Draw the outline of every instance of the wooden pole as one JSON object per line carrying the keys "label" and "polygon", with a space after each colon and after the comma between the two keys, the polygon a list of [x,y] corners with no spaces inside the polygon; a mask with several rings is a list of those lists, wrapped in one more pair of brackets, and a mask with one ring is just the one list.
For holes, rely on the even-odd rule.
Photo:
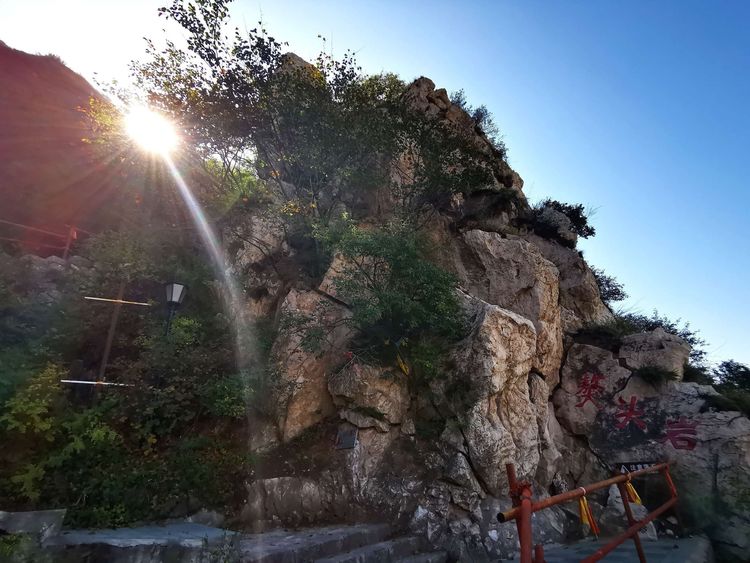
{"label": "wooden pole", "polygon": [[[100,381],[105,381],[104,375],[107,366],[117,324],[122,303],[116,301],[112,315],[102,360],[97,379]],[[126,282],[122,281],[120,284],[118,289],[117,300],[122,301],[124,293]]]}
{"label": "wooden pole", "polygon": [[69,228],[65,244],[63,255],[63,259],[67,263],[69,259],[70,252],[70,248],[73,240],[75,236],[76,230],[72,224]]}

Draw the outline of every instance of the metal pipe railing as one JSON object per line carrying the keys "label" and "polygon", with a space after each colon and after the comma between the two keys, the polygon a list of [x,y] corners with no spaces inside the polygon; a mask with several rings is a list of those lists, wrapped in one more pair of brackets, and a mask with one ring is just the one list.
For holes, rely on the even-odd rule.
{"label": "metal pipe railing", "polygon": [[[534,502],[532,498],[531,485],[528,481],[517,481],[514,464],[507,464],[506,469],[508,476],[510,497],[513,503],[513,509],[498,513],[497,518],[501,523],[516,520],[519,538],[521,563],[544,563],[543,547],[539,544],[532,546],[531,514],[552,506],[577,499],[589,493],[616,485],[620,491],[629,527],[590,556],[582,560],[588,563],[598,561],[628,539],[633,539],[640,563],[647,563],[638,533],[642,528],[675,505],[678,499],[677,492],[670,475],[668,463],[662,463],[630,473],[623,474],[567,492]],[[659,472],[664,476],[670,491],[670,499],[639,521],[634,518],[628,499],[626,484],[634,477]]]}

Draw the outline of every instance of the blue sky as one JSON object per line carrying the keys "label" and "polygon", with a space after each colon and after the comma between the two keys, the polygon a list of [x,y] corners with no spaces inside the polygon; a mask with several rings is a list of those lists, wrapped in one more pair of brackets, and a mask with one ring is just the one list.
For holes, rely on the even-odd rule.
{"label": "blue sky", "polygon": [[[750,197],[746,177],[750,141],[750,2],[677,0],[656,2],[534,1],[494,2],[240,0],[232,8],[236,25],[253,27],[261,16],[268,30],[305,58],[320,50],[319,34],[328,37],[327,48],[340,55],[347,47],[355,51],[365,72],[394,71],[407,80],[425,74],[450,92],[463,87],[471,104],[485,104],[494,114],[509,148],[510,162],[526,181],[525,191],[532,201],[548,196],[564,201],[581,202],[595,210],[596,237],[580,245],[589,261],[622,281],[631,297],[624,307],[686,319],[707,339],[712,360],[732,358],[750,364],[750,224]],[[0,0],[0,40],[25,51],[58,54],[72,68],[90,79],[95,71],[105,80],[125,76],[128,61],[143,53],[142,36],[158,38],[165,23],[154,14],[161,1],[67,0]]]}

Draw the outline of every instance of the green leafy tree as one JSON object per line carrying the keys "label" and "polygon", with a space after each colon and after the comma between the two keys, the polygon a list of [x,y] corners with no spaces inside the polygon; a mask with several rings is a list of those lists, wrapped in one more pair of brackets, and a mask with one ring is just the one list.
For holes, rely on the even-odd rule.
{"label": "green leafy tree", "polygon": [[733,360],[728,360],[720,363],[714,370],[713,374],[720,384],[720,388],[725,389],[729,389],[750,392],[750,367]]}

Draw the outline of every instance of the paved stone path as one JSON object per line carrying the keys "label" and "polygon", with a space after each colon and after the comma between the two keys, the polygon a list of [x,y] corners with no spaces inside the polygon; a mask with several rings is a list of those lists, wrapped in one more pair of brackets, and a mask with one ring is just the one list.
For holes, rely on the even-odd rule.
{"label": "paved stone path", "polygon": [[447,558],[444,552],[425,553],[422,539],[415,537],[395,537],[391,526],[382,524],[364,524],[345,526],[332,526],[295,531],[277,530],[259,534],[241,534],[193,523],[175,523],[162,526],[150,526],[105,530],[64,532],[47,543],[48,549],[55,552],[56,560],[66,563],[76,561],[119,563],[153,563],[162,561],[187,562],[222,560],[225,555],[238,555],[242,563],[302,563],[309,562],[332,563],[445,563]]}
{"label": "paved stone path", "polygon": [[[680,539],[671,539],[663,538],[656,541],[643,541],[644,552],[648,563],[713,563],[713,552],[709,541],[704,537],[697,536]],[[545,560],[550,563],[569,563],[578,562],[585,557],[589,556],[607,542],[599,540],[597,541],[583,541],[567,546],[545,546]],[[639,560],[633,542],[629,539],[601,560],[607,563],[638,563]]]}

